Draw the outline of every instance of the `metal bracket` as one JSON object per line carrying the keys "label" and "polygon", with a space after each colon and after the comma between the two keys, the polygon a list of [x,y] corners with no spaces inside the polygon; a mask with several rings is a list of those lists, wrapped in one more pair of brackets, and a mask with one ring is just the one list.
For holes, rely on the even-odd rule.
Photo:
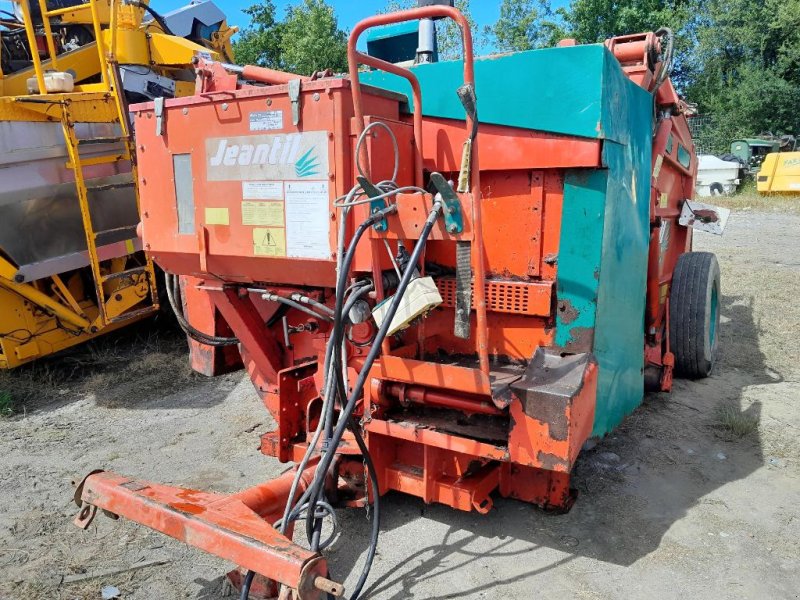
{"label": "metal bracket", "polygon": [[154,99],[154,112],[156,119],[156,136],[160,137],[163,135],[164,125],[164,115],[165,97],[158,97]]}
{"label": "metal bracket", "polygon": [[441,198],[445,206],[443,212],[447,232],[451,234],[458,234],[463,232],[464,228],[463,214],[460,199],[453,189],[440,173],[435,172],[430,175],[431,182],[437,190],[437,197]]}
{"label": "metal bracket", "polygon": [[[375,187],[364,177],[358,176],[357,179],[361,187],[369,198],[375,198],[381,195],[381,192]],[[381,211],[387,206],[384,198],[381,198],[370,202],[370,213],[373,214]],[[385,217],[373,225],[374,230],[380,232],[385,232],[388,228],[388,223]]]}
{"label": "metal bracket", "polygon": [[300,121],[300,97],[301,79],[293,79],[288,82],[288,94],[292,110],[292,121],[295,126],[299,125]]}
{"label": "metal bracket", "polygon": [[476,137],[478,125],[477,108],[477,98],[473,84],[466,84],[458,88],[457,95],[464,108],[465,112],[470,119],[472,124],[468,139],[464,143],[462,149],[462,155],[457,188],[459,192],[465,193],[470,191],[470,176],[472,168],[472,163],[473,143]]}
{"label": "metal bracket", "polygon": [[728,209],[709,204],[686,200],[683,204],[678,223],[685,227],[692,227],[693,229],[710,233],[717,235],[722,235],[727,224],[731,211]]}

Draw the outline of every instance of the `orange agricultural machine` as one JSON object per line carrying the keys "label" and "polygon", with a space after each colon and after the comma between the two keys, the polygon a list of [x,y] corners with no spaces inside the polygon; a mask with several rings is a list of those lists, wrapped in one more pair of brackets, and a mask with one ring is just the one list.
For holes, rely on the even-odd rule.
{"label": "orange agricultural machine", "polygon": [[[144,248],[165,271],[183,322],[197,343],[196,366],[211,372],[231,362],[220,345],[238,344],[238,354],[278,427],[262,436],[261,451],[297,466],[279,478],[229,496],[156,484],[107,472],[93,472],[77,487],[78,525],[86,527],[98,510],[130,519],[236,563],[249,572],[240,586],[246,599],[256,573],[264,577],[261,593],[312,599],[345,594],[329,572],[322,552],[333,539],[322,526],[342,506],[372,506],[373,530],[363,569],[349,597],[359,597],[378,543],[381,495],[394,490],[466,511],[490,512],[493,493],[560,511],[571,506],[570,474],[586,440],[609,432],[641,402],[645,387],[669,391],[674,371],[693,378],[710,373],[717,344],[719,270],[712,254],[691,252],[691,224],[714,225],[716,212],[686,214],[695,184],[696,159],[681,101],[670,82],[671,33],[625,36],[601,45],[577,46],[566,41],[556,48],[474,60],[470,30],[462,14],[449,6],[430,6],[368,19],[356,25],[349,42],[349,76],[307,76],[198,60],[196,96],[134,106]],[[455,20],[463,34],[464,61],[426,62],[407,68],[355,49],[364,31],[400,23],[439,18]],[[291,541],[296,521],[305,523],[308,548]]]}

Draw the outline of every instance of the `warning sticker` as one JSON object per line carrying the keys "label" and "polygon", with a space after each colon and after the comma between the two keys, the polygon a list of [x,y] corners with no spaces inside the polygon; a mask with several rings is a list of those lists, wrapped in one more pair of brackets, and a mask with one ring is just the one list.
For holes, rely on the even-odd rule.
{"label": "warning sticker", "polygon": [[284,196],[284,187],[282,181],[242,181],[242,197],[246,200],[282,200]]}
{"label": "warning sticker", "polygon": [[272,110],[274,111],[255,112],[251,113],[249,118],[250,124],[250,131],[266,131],[283,129],[283,110]]}
{"label": "warning sticker", "polygon": [[242,201],[242,221],[243,225],[258,225],[284,227],[284,201],[278,201],[256,202],[250,201]]}
{"label": "warning sticker", "polygon": [[330,201],[327,181],[287,181],[285,185],[287,246],[288,256],[302,258],[331,259],[331,249],[329,237],[330,231]]}
{"label": "warning sticker", "polygon": [[253,251],[255,256],[272,256],[281,257],[286,256],[286,236],[284,228],[272,227],[267,228],[253,228]]}

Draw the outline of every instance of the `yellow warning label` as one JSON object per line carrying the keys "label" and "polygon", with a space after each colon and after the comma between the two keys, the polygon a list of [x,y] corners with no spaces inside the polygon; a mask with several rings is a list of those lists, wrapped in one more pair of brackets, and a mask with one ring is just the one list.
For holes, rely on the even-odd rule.
{"label": "yellow warning label", "polygon": [[660,198],[660,208],[664,208],[668,207],[668,202],[669,198],[667,193],[661,193]]}
{"label": "yellow warning label", "polygon": [[228,208],[207,208],[205,210],[205,225],[229,225],[229,212]]}
{"label": "yellow warning label", "polygon": [[266,228],[253,228],[253,251],[255,256],[277,256],[279,257],[286,256],[286,238],[285,229],[276,227],[270,227]]}
{"label": "yellow warning label", "polygon": [[245,225],[258,225],[284,227],[284,201],[242,201],[242,223]]}

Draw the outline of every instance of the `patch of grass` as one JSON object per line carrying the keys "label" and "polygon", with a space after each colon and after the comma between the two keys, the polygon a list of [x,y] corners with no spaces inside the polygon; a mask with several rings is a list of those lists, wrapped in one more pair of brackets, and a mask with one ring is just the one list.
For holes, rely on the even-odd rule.
{"label": "patch of grass", "polygon": [[757,418],[738,409],[740,408],[725,404],[719,407],[715,416],[715,426],[724,432],[738,438],[743,438],[751,435],[757,432],[759,423]]}
{"label": "patch of grass", "polygon": [[759,195],[754,181],[749,181],[740,187],[737,193],[730,196],[721,196],[705,199],[710,203],[738,211],[751,210],[788,213],[800,213],[800,194],[788,195],[775,194],[771,195]]}
{"label": "patch of grass", "polygon": [[12,416],[14,413],[14,406],[13,399],[10,392],[4,390],[0,390],[0,418]]}

